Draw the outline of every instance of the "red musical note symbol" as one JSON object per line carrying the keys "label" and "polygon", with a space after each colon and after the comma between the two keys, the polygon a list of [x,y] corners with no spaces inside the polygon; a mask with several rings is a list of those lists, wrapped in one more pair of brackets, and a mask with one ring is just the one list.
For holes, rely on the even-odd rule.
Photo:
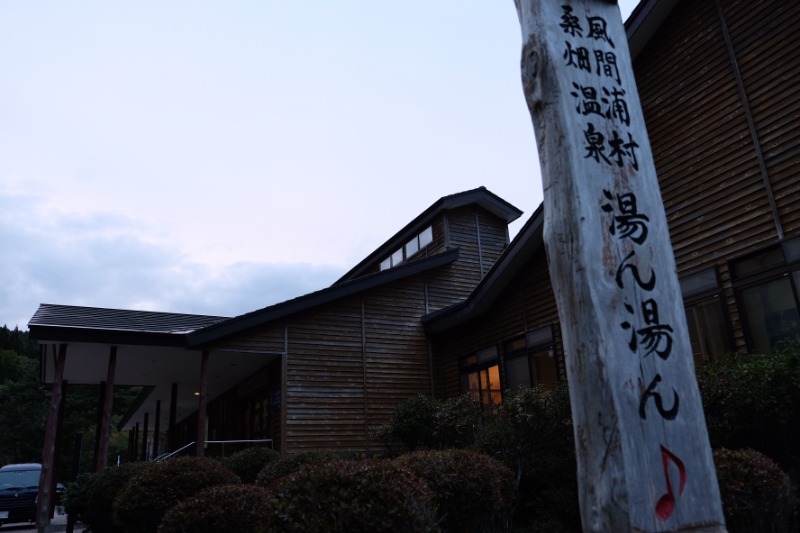
{"label": "red musical note symbol", "polygon": [[686,482],[686,471],[683,463],[678,457],[668,450],[663,445],[660,446],[667,487],[667,493],[662,496],[658,501],[656,505],[656,515],[659,520],[665,521],[670,517],[674,510],[675,504],[675,498],[671,484],[668,465],[670,459],[674,462],[678,468],[680,477],[679,492],[679,497],[684,490]]}

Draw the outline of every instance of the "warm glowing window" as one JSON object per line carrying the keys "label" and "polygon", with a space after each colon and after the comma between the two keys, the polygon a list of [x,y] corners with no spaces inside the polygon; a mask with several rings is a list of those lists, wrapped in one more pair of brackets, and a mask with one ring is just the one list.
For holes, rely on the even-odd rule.
{"label": "warm glowing window", "polygon": [[492,346],[478,351],[476,354],[461,359],[461,380],[462,392],[470,394],[477,399],[484,405],[498,404],[502,402],[502,391],[496,346]]}

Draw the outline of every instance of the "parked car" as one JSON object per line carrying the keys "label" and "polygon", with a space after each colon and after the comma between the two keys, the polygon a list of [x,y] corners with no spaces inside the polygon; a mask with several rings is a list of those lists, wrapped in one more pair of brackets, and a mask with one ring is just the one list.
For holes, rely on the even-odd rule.
{"label": "parked car", "polygon": [[[0,467],[0,526],[6,523],[19,522],[33,522],[36,518],[36,508],[41,470],[41,464],[35,463],[28,463],[24,464],[13,464]],[[57,501],[61,499],[66,487],[63,484],[57,483]]]}

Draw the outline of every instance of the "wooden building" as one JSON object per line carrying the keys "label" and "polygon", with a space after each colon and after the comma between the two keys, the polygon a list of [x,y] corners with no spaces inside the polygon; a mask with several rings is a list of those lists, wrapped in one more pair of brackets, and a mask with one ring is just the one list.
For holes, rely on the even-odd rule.
{"label": "wooden building", "polygon": [[[542,237],[542,209],[534,213],[510,243],[507,225],[522,213],[482,187],[440,199],[329,288],[234,318],[211,317],[42,305],[29,323],[30,331],[43,345],[43,379],[48,382],[109,383],[145,386],[141,401],[122,424],[142,452],[152,448],[153,436],[169,428],[169,440],[160,439],[156,452],[196,440],[271,439],[282,454],[329,448],[361,450],[371,448],[370,428],[387,421],[398,402],[419,393],[447,397],[470,392],[486,403],[502,401],[504,389],[535,384],[550,386],[565,376],[559,326]],[[798,286],[800,279],[800,190],[796,173],[800,159],[800,55],[794,37],[800,33],[800,3],[774,0],[644,0],[625,25],[671,233],[695,357],[698,362],[731,351],[769,352],[783,339],[800,334]],[[67,358],[59,371],[59,353]]]}

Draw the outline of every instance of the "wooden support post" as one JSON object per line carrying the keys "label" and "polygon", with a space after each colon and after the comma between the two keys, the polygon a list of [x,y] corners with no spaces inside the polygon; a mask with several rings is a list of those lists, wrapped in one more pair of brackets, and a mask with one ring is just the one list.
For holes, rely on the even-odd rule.
{"label": "wooden support post", "polygon": [[107,466],[108,458],[109,441],[111,432],[111,424],[115,379],[115,373],[117,353],[117,346],[110,347],[106,381],[102,385],[103,388],[101,394],[102,401],[100,418],[97,433],[96,454],[94,460],[94,473],[102,472]]}
{"label": "wooden support post", "polygon": [[203,350],[201,360],[201,366],[197,417],[196,440],[196,457],[203,457],[205,453],[205,445],[206,435],[205,431],[206,425],[206,400],[208,376],[209,352]]}
{"label": "wooden support post", "polygon": [[36,527],[42,532],[50,529],[50,509],[56,497],[53,488],[56,482],[55,476],[58,451],[58,426],[61,416],[63,379],[67,348],[67,344],[60,344],[55,362],[53,387],[51,393],[50,405],[48,409],[43,447],[40,479],[37,500]]}
{"label": "wooden support post", "polygon": [[143,429],[142,438],[141,457],[143,461],[148,461],[147,450],[148,439],[149,427],[149,414],[147,411],[144,415]]}
{"label": "wooden support post", "polygon": [[168,435],[168,451],[174,451],[178,449],[177,436],[177,383],[172,383],[171,390]]}
{"label": "wooden support post", "polygon": [[154,459],[159,456],[160,436],[160,423],[161,403],[160,399],[156,401],[155,416],[154,424],[153,441],[153,445],[152,443],[153,450],[152,454]]}
{"label": "wooden support post", "polygon": [[582,525],[585,532],[725,532],[716,477],[702,409],[668,227],[619,10],[614,0],[515,0],[524,39],[521,69],[525,97],[534,123],[543,178],[545,205],[544,233],[550,273],[562,329],[575,432]]}

